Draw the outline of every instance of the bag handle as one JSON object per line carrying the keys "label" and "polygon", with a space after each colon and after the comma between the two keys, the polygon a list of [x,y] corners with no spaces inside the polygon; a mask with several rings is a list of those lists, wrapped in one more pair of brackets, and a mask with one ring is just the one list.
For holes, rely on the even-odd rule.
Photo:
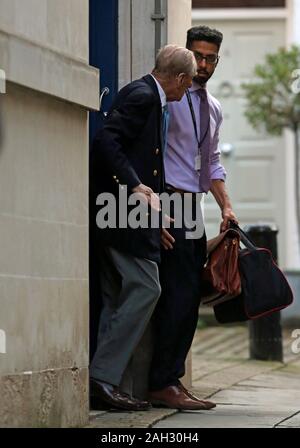
{"label": "bag handle", "polygon": [[254,243],[239,226],[239,225],[234,222],[235,221],[230,221],[230,228],[232,228],[238,231],[239,232],[242,243],[248,248],[256,251],[257,247]]}

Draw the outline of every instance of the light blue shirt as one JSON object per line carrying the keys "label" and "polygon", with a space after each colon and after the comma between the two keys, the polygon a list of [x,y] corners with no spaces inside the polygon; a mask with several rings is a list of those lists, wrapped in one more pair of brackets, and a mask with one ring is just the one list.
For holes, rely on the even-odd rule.
{"label": "light blue shirt", "polygon": [[[195,158],[198,153],[198,146],[191,114],[186,94],[180,102],[172,102],[168,103],[168,108],[170,115],[168,134],[168,143],[164,161],[165,169],[166,182],[174,187],[185,191],[196,192],[201,192],[199,179],[200,179],[199,173],[195,168]],[[222,115],[220,103],[213,96],[208,93],[208,99],[210,111],[210,135],[209,158],[209,166],[205,167],[202,162],[201,169],[205,169],[209,170],[211,180],[219,179],[226,180],[226,173],[224,168],[220,162],[219,137],[219,131],[222,120]],[[196,121],[198,128],[198,135],[200,135],[200,98],[196,91],[200,88],[195,81],[190,89],[191,98],[194,109]]]}
{"label": "light blue shirt", "polygon": [[151,74],[157,86],[160,97],[162,108],[163,109],[167,104],[167,100],[166,95],[163,89],[160,84],[155,77]]}

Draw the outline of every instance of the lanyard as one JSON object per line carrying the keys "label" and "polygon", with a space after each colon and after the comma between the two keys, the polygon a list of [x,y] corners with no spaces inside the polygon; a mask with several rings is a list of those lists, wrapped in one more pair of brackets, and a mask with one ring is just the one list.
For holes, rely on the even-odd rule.
{"label": "lanyard", "polygon": [[194,109],[192,102],[190,93],[188,89],[186,91],[186,94],[190,110],[192,118],[195,134],[198,145],[198,147],[199,153],[202,144],[205,139],[209,129],[210,124],[209,122],[206,130],[202,138],[200,139],[198,135],[196,120]]}

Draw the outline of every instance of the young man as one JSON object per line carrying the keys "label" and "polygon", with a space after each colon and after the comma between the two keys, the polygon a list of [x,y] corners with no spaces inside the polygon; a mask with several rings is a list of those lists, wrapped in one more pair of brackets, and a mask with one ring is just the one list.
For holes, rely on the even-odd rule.
{"label": "young man", "polygon": [[[193,53],[185,48],[170,45],[163,48],[158,55],[153,73],[131,83],[120,91],[105,122],[104,127],[96,136],[93,147],[93,156],[96,161],[92,165],[94,183],[91,187],[95,202],[99,193],[110,193],[116,200],[116,210],[119,210],[120,189],[127,187],[128,194],[137,193],[147,201],[152,208],[158,212],[160,206],[157,194],[162,191],[164,182],[164,172],[162,154],[164,146],[163,118],[166,101],[179,101],[187,88],[191,86],[196,70],[196,63]],[[128,410],[149,410],[149,403],[138,400],[120,391],[119,387],[125,370],[135,349],[143,334],[153,312],[161,292],[157,264],[160,260],[160,228],[122,228],[117,222],[117,227],[98,230],[101,250],[101,283],[104,308],[101,315],[97,350],[93,358],[90,369],[92,394],[114,408]],[[127,217],[122,216],[123,223]]]}
{"label": "young man", "polygon": [[[204,26],[191,28],[187,34],[187,48],[194,52],[198,67],[192,86],[180,102],[169,105],[170,120],[165,161],[166,190],[170,193],[191,194],[196,202],[200,194],[211,191],[220,207],[223,220],[221,226],[222,231],[227,228],[229,220],[237,221],[225,188],[225,171],[220,162],[220,153],[218,148],[219,130],[222,120],[220,103],[206,91],[206,84],[213,74],[219,62],[219,51],[223,36],[220,32]],[[201,400],[185,389],[179,380],[185,373],[185,360],[190,348],[197,325],[201,286],[200,276],[206,257],[206,237],[204,229],[199,239],[186,239],[187,228],[178,229],[173,229],[161,236],[163,247],[160,274],[162,293],[154,314],[154,330],[155,338],[154,353],[150,375],[150,401],[154,404],[183,409],[210,409],[215,406],[213,403]],[[196,205],[193,201],[193,219],[196,219]]]}

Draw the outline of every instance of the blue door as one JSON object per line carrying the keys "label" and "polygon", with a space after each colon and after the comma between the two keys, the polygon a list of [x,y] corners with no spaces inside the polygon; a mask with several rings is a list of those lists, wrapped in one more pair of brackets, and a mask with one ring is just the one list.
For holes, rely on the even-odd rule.
{"label": "blue door", "polygon": [[[118,90],[118,0],[90,0],[90,65],[94,66],[100,69],[100,74],[101,90],[107,86],[110,93],[103,98],[102,106],[100,112],[90,112],[90,146],[97,131],[101,126],[103,122],[103,112],[108,110]],[[90,237],[89,252],[89,269],[90,291],[90,357],[92,357],[96,348],[98,325],[102,305],[101,300],[100,267],[99,269],[99,253],[96,240],[96,219],[95,194],[91,186],[93,183],[93,178],[91,164],[95,163],[90,153],[90,189],[89,212],[89,233]],[[101,176],[101,167],[96,166],[96,170]]]}
{"label": "blue door", "polygon": [[97,130],[101,125],[103,117],[103,111],[107,111],[117,93],[118,87],[118,0],[90,0],[90,65],[100,69],[100,74],[101,90],[108,86],[109,94],[103,97],[102,105],[100,113],[91,112],[90,116],[90,139],[92,140]]}

